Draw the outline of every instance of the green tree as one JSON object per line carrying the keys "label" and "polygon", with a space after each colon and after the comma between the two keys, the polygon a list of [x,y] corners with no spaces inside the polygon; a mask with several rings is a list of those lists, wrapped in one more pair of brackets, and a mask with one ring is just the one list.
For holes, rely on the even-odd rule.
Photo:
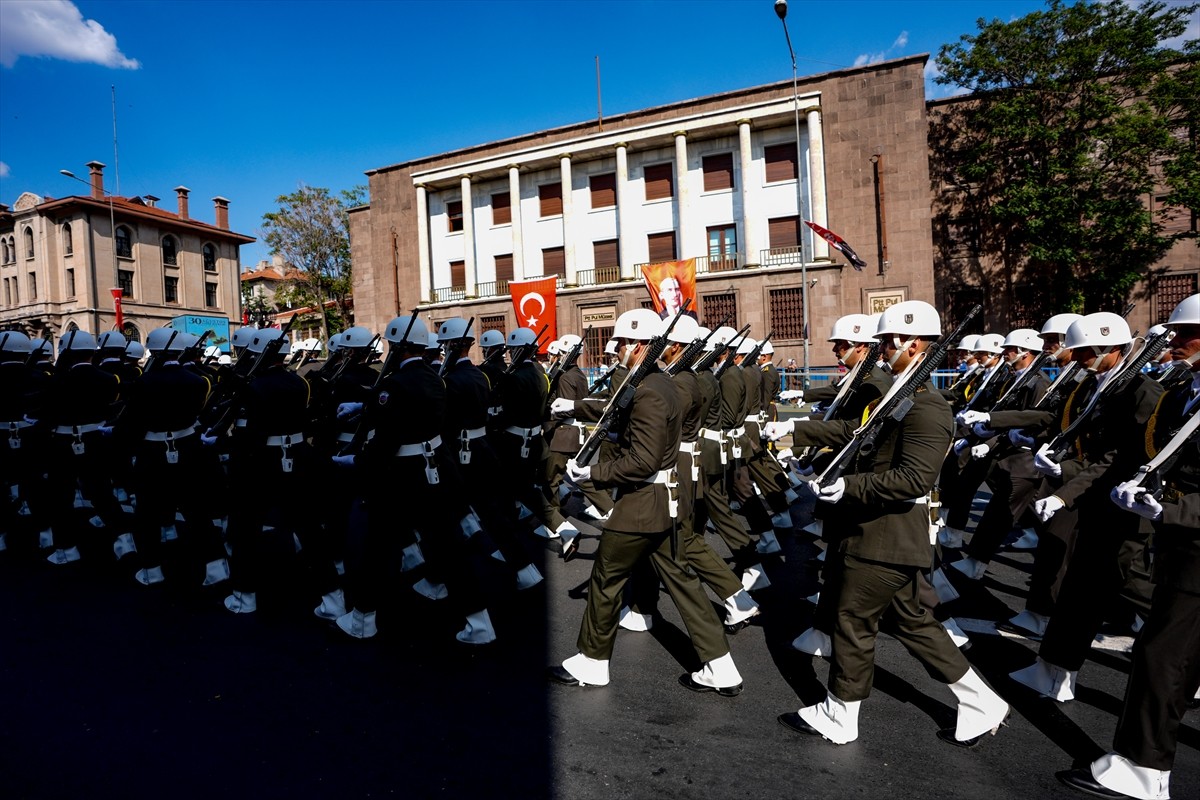
{"label": "green tree", "polygon": [[1015,287],[1030,287],[1023,304],[1034,319],[1052,311],[1111,310],[1125,303],[1136,285],[1181,237],[1196,234],[1168,232],[1163,211],[1154,212],[1147,200],[1161,195],[1166,209],[1194,214],[1200,183],[1197,167],[1197,42],[1187,42],[1182,51],[1162,46],[1164,41],[1182,36],[1196,8],[1146,0],[1134,8],[1122,0],[1069,4],[1051,0],[1044,9],[1012,21],[978,19],[978,31],[940,49],[938,82],[970,91],[971,96],[935,109],[930,138],[934,184],[953,189],[938,199],[934,227],[973,252],[978,282],[992,292],[999,291],[1012,307]]}
{"label": "green tree", "polygon": [[[347,209],[362,202],[365,187],[357,186],[336,196],[325,188],[301,185],[296,192],[278,197],[279,210],[264,214],[262,236],[272,254],[281,256],[294,273],[289,273],[278,298],[317,308],[321,319],[321,338],[327,342],[331,331],[341,331],[350,317],[351,283],[351,265]],[[327,310],[326,303],[332,299],[336,306]]]}

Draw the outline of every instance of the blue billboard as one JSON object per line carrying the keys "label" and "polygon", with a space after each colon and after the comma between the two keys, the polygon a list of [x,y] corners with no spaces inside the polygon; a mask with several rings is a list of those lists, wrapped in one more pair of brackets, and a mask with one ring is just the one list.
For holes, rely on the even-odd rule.
{"label": "blue billboard", "polygon": [[173,329],[198,336],[202,336],[206,331],[213,331],[205,346],[215,345],[224,353],[230,353],[230,322],[228,318],[221,317],[194,315],[182,315],[172,319],[169,325]]}

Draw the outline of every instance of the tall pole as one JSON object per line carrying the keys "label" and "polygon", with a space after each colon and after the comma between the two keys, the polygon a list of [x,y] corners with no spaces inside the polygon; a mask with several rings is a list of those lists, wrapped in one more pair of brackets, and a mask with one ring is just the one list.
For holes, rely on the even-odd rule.
{"label": "tall pole", "polygon": [[797,168],[797,195],[799,220],[797,227],[802,279],[802,386],[806,390],[810,387],[809,330],[809,314],[807,266],[804,243],[805,236],[803,222],[807,218],[806,199],[804,185],[803,153],[800,129],[800,114],[796,55],[791,42],[785,19],[788,11],[787,0],[775,0],[774,9],[782,24],[791,60],[793,76],[793,96]]}
{"label": "tall pole", "polygon": [[[114,273],[114,289],[121,289],[119,265],[116,244],[115,214],[113,194],[105,190],[110,212],[110,247],[112,254],[112,264]],[[82,179],[69,170],[61,169],[60,174],[91,186],[89,182]],[[99,298],[98,293],[95,299],[96,307],[97,328],[99,317]],[[116,302],[114,298],[114,313],[117,313]],[[89,248],[93,247],[94,243],[89,243]],[[96,275],[93,269],[93,281]]]}

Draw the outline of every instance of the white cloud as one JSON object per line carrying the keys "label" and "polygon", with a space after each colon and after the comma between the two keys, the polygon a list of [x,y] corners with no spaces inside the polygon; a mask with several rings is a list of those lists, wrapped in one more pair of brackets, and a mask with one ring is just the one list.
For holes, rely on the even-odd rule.
{"label": "white cloud", "polygon": [[890,47],[883,51],[873,53],[861,54],[854,59],[854,66],[861,66],[875,64],[879,63],[899,54],[897,51],[901,51],[907,46],[908,40],[908,32],[903,30],[893,42]]}
{"label": "white cloud", "polygon": [[11,68],[21,56],[46,57],[75,62],[92,63],[114,68],[137,69],[141,66],[137,60],[128,58],[119,50],[115,37],[94,20],[85,20],[77,7],[68,0],[3,0],[0,4],[0,64]]}
{"label": "white cloud", "polygon": [[0,161],[0,178],[4,178],[8,177],[11,173],[10,167],[4,162]]}

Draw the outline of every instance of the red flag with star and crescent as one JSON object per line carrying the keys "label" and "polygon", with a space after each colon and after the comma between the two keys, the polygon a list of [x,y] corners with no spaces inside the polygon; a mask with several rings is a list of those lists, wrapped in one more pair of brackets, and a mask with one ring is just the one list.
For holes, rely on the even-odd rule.
{"label": "red flag with star and crescent", "polygon": [[557,338],[556,313],[556,296],[557,276],[550,276],[533,280],[509,283],[514,310],[518,326],[532,329],[536,333],[545,325],[550,325],[544,338],[538,352],[545,353],[550,342]]}

